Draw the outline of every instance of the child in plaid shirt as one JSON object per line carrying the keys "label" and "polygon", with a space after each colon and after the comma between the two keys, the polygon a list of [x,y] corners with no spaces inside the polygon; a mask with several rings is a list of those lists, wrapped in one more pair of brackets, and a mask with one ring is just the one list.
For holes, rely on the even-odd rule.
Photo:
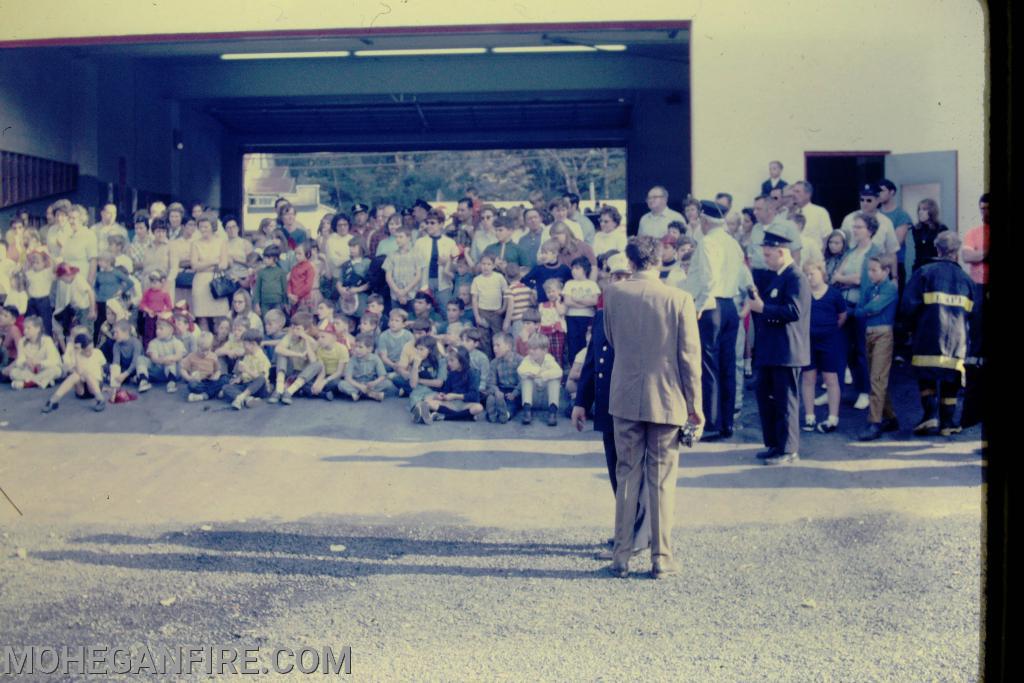
{"label": "child in plaid shirt", "polygon": [[513,342],[512,336],[505,332],[494,335],[493,344],[495,357],[491,364],[485,395],[486,416],[488,421],[503,424],[511,420],[517,411],[520,394],[520,382],[518,369],[523,359],[512,350]]}

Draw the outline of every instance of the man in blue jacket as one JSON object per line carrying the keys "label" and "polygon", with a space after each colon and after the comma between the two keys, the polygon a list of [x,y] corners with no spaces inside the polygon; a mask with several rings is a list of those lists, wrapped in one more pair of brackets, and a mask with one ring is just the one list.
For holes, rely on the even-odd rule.
{"label": "man in blue jacket", "polygon": [[757,348],[754,361],[757,374],[756,394],[765,448],[756,455],[767,465],[779,465],[799,460],[799,370],[810,363],[810,323],[811,295],[807,279],[794,262],[790,249],[792,244],[790,236],[770,226],[765,230],[762,248],[767,268],[776,273],[764,293],[752,288],[751,310],[762,315],[755,316]]}

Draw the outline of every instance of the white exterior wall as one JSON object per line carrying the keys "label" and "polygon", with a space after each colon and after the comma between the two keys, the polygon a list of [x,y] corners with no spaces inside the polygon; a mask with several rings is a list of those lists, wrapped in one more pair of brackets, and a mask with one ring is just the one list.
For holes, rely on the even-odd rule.
{"label": "white exterior wall", "polygon": [[635,0],[629,3],[594,3],[589,0],[519,0],[513,1],[448,0],[444,2],[355,0],[341,4],[334,0],[222,0],[215,4],[200,0],[148,3],[102,0],[7,0],[0,41],[52,37],[323,28],[421,26],[512,23],[692,20],[693,191],[700,197],[727,190],[745,203],[767,175],[767,161],[778,157],[786,166],[784,177],[792,182],[802,176],[805,151],[886,150],[898,153],[957,149],[959,156],[959,224],[962,230],[979,222],[975,201],[985,187],[985,30],[982,4],[974,0],[908,0],[898,3],[875,0],[716,0]]}

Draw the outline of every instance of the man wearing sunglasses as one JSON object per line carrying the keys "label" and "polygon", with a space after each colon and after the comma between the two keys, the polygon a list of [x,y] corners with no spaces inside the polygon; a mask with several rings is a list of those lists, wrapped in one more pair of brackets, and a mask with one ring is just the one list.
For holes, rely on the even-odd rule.
{"label": "man wearing sunglasses", "polygon": [[859,196],[860,208],[850,213],[843,219],[840,229],[846,234],[848,243],[853,243],[852,229],[854,219],[859,212],[863,212],[873,217],[878,221],[879,227],[872,240],[884,254],[895,256],[899,252],[900,244],[891,221],[885,214],[880,211],[880,189],[878,185],[873,183],[862,186]]}

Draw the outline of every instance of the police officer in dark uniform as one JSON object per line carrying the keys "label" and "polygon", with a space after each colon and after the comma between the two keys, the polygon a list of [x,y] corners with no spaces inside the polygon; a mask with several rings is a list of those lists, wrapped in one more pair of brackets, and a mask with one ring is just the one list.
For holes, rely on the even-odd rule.
{"label": "police officer in dark uniform", "polygon": [[[572,420],[578,431],[582,431],[587,412],[592,410],[595,431],[601,432],[608,471],[613,492],[617,491],[616,469],[618,460],[614,436],[613,420],[608,411],[614,349],[608,344],[604,330],[604,311],[599,309],[595,316],[591,332],[591,336],[580,377],[572,414]],[[648,495],[642,479],[634,528],[633,546],[635,553],[650,546],[650,520],[647,513]],[[629,263],[624,254],[618,253],[609,258],[606,266],[610,272],[610,277],[613,282],[628,278],[630,274]],[[596,554],[595,559],[612,560],[611,550],[605,550]]]}
{"label": "police officer in dark uniform", "polygon": [[755,317],[758,351],[754,359],[757,376],[756,395],[765,446],[757,455],[767,465],[785,464],[799,459],[799,378],[801,368],[810,363],[810,328],[811,294],[807,279],[794,262],[790,250],[790,236],[772,228],[766,230],[762,248],[766,264],[775,274],[763,293],[751,288],[751,310],[761,314]]}

